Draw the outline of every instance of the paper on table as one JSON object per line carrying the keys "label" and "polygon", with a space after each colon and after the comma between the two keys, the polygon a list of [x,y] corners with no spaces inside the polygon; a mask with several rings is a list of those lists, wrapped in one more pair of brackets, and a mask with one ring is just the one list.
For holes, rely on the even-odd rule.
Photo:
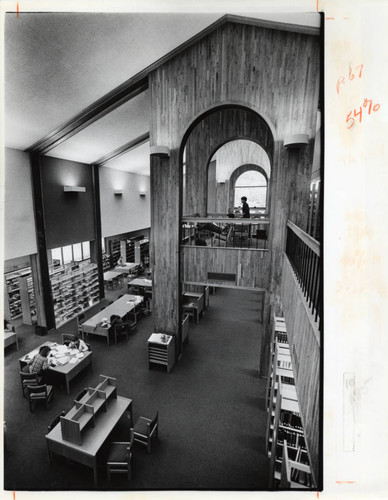
{"label": "paper on table", "polygon": [[62,356],[62,357],[57,359],[57,363],[60,365],[65,365],[69,360],[70,359],[69,356]]}
{"label": "paper on table", "polygon": [[84,354],[81,352],[80,352],[76,354],[75,357],[76,358],[80,358],[84,357]]}
{"label": "paper on table", "polygon": [[69,364],[75,364],[78,360],[78,358],[76,357],[74,357],[70,359]]}

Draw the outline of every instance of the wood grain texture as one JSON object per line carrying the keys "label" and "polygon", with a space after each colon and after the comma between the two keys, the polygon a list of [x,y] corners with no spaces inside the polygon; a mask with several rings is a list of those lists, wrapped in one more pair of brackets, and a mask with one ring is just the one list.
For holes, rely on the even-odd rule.
{"label": "wood grain texture", "polygon": [[[153,272],[153,306],[154,332],[172,333],[179,334],[179,307],[180,291],[179,268],[179,191],[177,187],[179,183],[179,173],[175,167],[177,160],[177,152],[173,151],[170,158],[151,157],[151,190],[153,194],[151,198],[151,232],[150,261]],[[181,344],[180,340],[177,345]]]}
{"label": "wood grain texture", "polygon": [[268,251],[261,251],[238,249],[184,246],[181,251],[183,267],[182,281],[204,283],[209,282],[207,273],[211,272],[236,274],[236,287],[267,289],[269,280],[269,271],[270,257]]}
{"label": "wood grain texture", "polygon": [[[226,142],[236,139],[248,139],[256,141],[267,153],[271,161],[269,259],[269,292],[266,297],[264,322],[268,324],[269,304],[280,309],[280,289],[287,218],[303,226],[308,207],[308,197],[304,190],[311,177],[312,148],[315,135],[319,85],[319,37],[244,24],[230,22],[218,28],[150,73],[151,114],[150,145],[166,145],[173,151],[182,151],[188,136],[186,182],[188,187],[184,210],[206,216],[207,178],[207,164],[216,150]],[[171,155],[169,168],[172,197],[161,208],[172,225],[176,223],[176,210],[173,201],[180,202],[179,157]],[[285,136],[305,132],[311,139],[309,145],[298,153],[285,150],[283,143]],[[262,339],[261,374],[267,374],[270,339],[267,328]],[[170,260],[173,266],[162,275],[175,282],[179,272],[179,258]],[[169,246],[169,251],[178,252],[179,241]],[[152,228],[155,233],[165,231],[165,224]],[[163,293],[170,293],[170,284]],[[153,197],[159,198],[159,193],[153,192]],[[231,109],[231,105],[241,107]],[[166,254],[165,263],[169,261]]]}
{"label": "wood grain texture", "polygon": [[[272,157],[273,141],[271,132],[267,124],[255,113],[250,110],[241,108],[230,108],[218,110],[208,114],[191,132],[187,142],[186,151],[186,188],[185,192],[186,206],[182,208],[184,214],[198,213],[202,216],[207,216],[207,197],[208,165],[212,156],[219,146],[225,143],[232,137],[241,137],[262,143],[268,155]],[[205,186],[203,190],[199,191],[198,186]]]}
{"label": "wood grain texture", "polygon": [[315,483],[319,482],[320,460],[320,364],[321,354],[318,329],[313,317],[308,311],[297,281],[287,257],[285,255],[283,263],[283,272],[281,290],[281,296],[283,307],[284,317],[286,321],[289,344],[295,378],[295,382],[303,425]]}

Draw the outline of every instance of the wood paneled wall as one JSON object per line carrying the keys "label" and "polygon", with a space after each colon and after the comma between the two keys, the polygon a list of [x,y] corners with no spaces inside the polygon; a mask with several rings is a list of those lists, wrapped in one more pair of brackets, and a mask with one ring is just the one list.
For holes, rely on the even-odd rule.
{"label": "wood paneled wall", "polygon": [[[179,191],[177,187],[179,183],[179,172],[176,167],[178,152],[172,150],[170,158],[151,157],[151,192],[155,194],[151,198],[151,218],[152,222],[151,229],[150,261],[153,271],[153,315],[155,332],[173,333],[178,334],[179,330],[180,313],[179,309],[180,288],[179,265]],[[176,345],[177,349],[181,343],[179,340]]]}
{"label": "wood paneled wall", "polygon": [[289,341],[296,383],[297,392],[307,445],[311,460],[311,464],[316,482],[319,478],[320,464],[320,363],[321,355],[319,331],[313,317],[307,308],[304,298],[290,264],[288,258],[284,255],[281,291],[281,296]]}
{"label": "wood paneled wall", "polygon": [[216,104],[224,104],[230,102],[251,105],[260,111],[261,115],[268,118],[276,130],[279,140],[294,133],[306,133],[314,138],[319,81],[319,38],[316,36],[240,24],[227,23],[154,71],[150,76],[150,85],[152,92],[157,98],[151,105],[152,122],[151,144],[162,144],[175,148],[180,146],[184,132],[193,119]]}
{"label": "wood paneled wall", "polygon": [[[206,177],[203,166],[199,164],[209,151],[211,156],[224,142],[234,139],[249,138],[255,140],[268,152],[271,160],[271,221],[269,241],[270,247],[270,294],[266,294],[267,300],[279,307],[282,262],[287,217],[294,221],[302,218],[305,199],[300,201],[299,216],[290,215],[291,190],[300,182],[302,175],[311,178],[310,152],[315,132],[319,85],[319,40],[317,36],[241,24],[227,23],[151,72],[149,80],[151,99],[151,122],[150,139],[151,145],[164,145],[177,152],[189,132],[196,131],[189,137],[192,144],[198,143],[201,149],[190,152],[190,161],[198,171],[196,181],[192,183],[192,195],[186,204],[191,213],[206,214]],[[168,270],[154,273],[156,280],[163,289],[159,296],[164,295],[161,318],[168,302],[169,308],[176,308],[175,293],[170,285],[163,282],[164,278],[176,284],[179,273],[179,258],[174,259],[179,250],[179,242],[175,238],[178,210],[172,203],[180,198],[179,172],[180,168],[178,155],[172,154],[168,170],[171,198],[167,199],[155,185],[151,196],[162,212],[151,221],[154,237],[155,258],[170,266]],[[305,132],[312,140],[297,160],[306,163],[298,166],[290,152],[284,149],[283,142],[286,136]],[[267,332],[262,343],[262,374],[267,372],[269,337]],[[157,233],[163,233],[167,226],[174,232],[172,241],[159,247]],[[226,106],[230,104],[244,106],[254,111],[229,109],[222,113],[215,106]],[[292,202],[292,210],[299,206],[299,196],[303,194],[297,188],[298,196]],[[155,314],[159,316],[158,303],[154,301]],[[202,139],[207,133],[209,137],[203,144]],[[179,328],[178,320],[174,326],[177,332]],[[256,126],[262,119],[263,127]],[[235,136],[237,129],[242,135]],[[166,253],[173,252],[174,258]],[[204,121],[197,123],[204,116]],[[165,297],[171,292],[170,298]]]}
{"label": "wood paneled wall", "polygon": [[260,142],[270,157],[273,151],[273,137],[267,124],[255,113],[250,110],[241,108],[218,109],[209,114],[192,130],[187,142],[186,151],[186,205],[183,214],[198,214],[203,217],[207,215],[207,202],[206,195],[208,163],[216,150],[231,138],[244,138]]}
{"label": "wood paneled wall", "polygon": [[[243,249],[202,247],[198,247],[182,246],[183,271],[182,280],[186,282],[197,283],[209,283],[208,272],[227,273],[236,274],[236,286],[246,288],[257,288],[265,290],[268,288],[270,256],[268,251],[259,251]],[[221,280],[218,284],[224,284]]]}

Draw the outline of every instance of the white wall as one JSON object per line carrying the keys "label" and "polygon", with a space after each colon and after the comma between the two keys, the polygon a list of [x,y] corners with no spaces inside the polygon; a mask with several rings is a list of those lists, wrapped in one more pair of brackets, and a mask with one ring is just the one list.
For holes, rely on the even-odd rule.
{"label": "white wall", "polygon": [[216,176],[217,182],[224,182],[229,179],[233,171],[240,166],[249,163],[256,164],[262,167],[270,179],[271,173],[271,169],[269,157],[263,148],[256,143],[248,140],[236,140],[225,144],[219,149],[217,151],[211,160],[216,160]]}
{"label": "white wall", "polygon": [[9,148],[5,148],[5,175],[4,210],[4,260],[12,259],[37,253],[37,249],[32,189],[30,163],[28,154],[22,151]]}
{"label": "white wall", "polygon": [[[101,167],[99,171],[100,175],[101,220],[102,232],[102,236],[105,237],[150,227],[150,177],[133,174],[105,167]],[[113,192],[119,190],[123,192],[123,196],[115,196]],[[140,197],[138,192],[146,192],[146,197]]]}

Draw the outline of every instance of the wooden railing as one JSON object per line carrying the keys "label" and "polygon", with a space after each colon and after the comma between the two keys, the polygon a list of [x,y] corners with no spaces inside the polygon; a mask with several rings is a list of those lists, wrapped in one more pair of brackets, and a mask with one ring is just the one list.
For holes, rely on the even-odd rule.
{"label": "wooden railing", "polygon": [[182,217],[182,245],[237,248],[245,248],[261,250],[267,249],[269,221],[266,217],[260,217],[247,219],[241,218],[213,217]]}
{"label": "wooden railing", "polygon": [[322,309],[321,298],[322,298],[320,282],[321,273],[320,250],[320,243],[303,231],[290,221],[287,222],[287,233],[286,254],[292,267],[302,291],[316,321],[320,325]]}

